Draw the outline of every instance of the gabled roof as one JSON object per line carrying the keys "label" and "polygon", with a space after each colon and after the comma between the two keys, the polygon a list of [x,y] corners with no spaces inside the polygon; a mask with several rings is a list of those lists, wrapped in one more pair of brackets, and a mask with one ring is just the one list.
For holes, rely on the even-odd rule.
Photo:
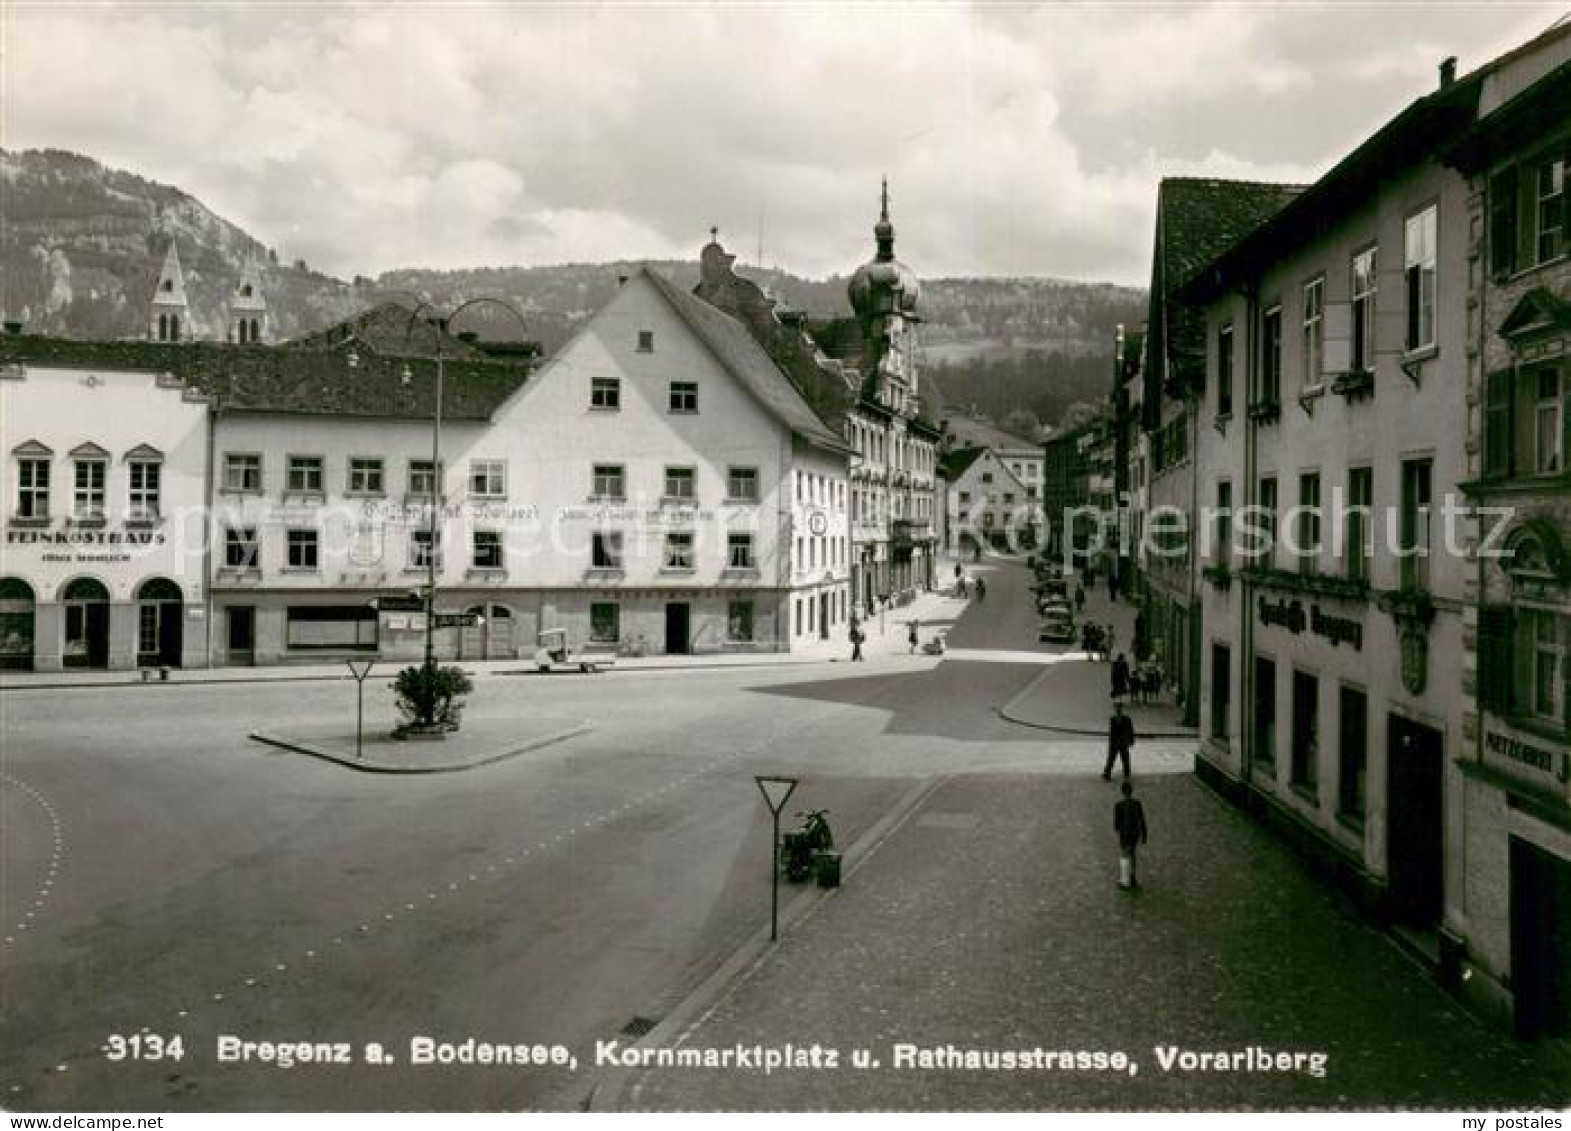
{"label": "gabled roof", "polygon": [[1498,330],[1499,335],[1504,339],[1523,338],[1554,331],[1571,329],[1571,303],[1567,303],[1543,287],[1534,287],[1523,295],[1502,322]]}
{"label": "gabled roof", "polygon": [[430,317],[417,317],[408,305],[393,301],[378,304],[349,319],[321,331],[292,340],[286,346],[293,349],[329,349],[355,344],[387,357],[433,357],[439,345],[444,359],[478,359],[484,352],[446,331]]}
{"label": "gabled roof", "polygon": [[948,431],[953,434],[958,442],[970,447],[989,447],[1001,450],[1029,450],[1039,454],[1039,446],[1037,442],[1003,430],[989,421],[961,415],[948,417],[945,423]]}
{"label": "gabled roof", "polygon": [[1154,341],[1146,343],[1148,363],[1154,371],[1144,392],[1153,412],[1165,369],[1171,369],[1175,378],[1198,357],[1203,360],[1205,343],[1202,317],[1176,300],[1177,293],[1202,269],[1301,194],[1305,186],[1202,178],[1165,178],[1159,187],[1156,233],[1147,325]]}
{"label": "gabled roof", "polygon": [[834,433],[812,410],[796,388],[743,325],[715,307],[692,295],[646,266],[640,271],[724,366],[767,410],[797,435],[817,445],[841,452],[850,451],[846,442]]}
{"label": "gabled roof", "polygon": [[938,473],[942,478],[953,481],[961,477],[987,450],[985,447],[954,449],[948,452],[939,461]]}
{"label": "gabled roof", "polygon": [[[351,367],[344,352],[202,342],[183,343],[78,341],[30,335],[0,335],[0,364],[172,374],[189,389],[213,397],[222,411],[430,420],[434,409],[434,362],[423,358],[388,358],[368,351]],[[449,360],[444,365],[443,418],[455,421],[484,421],[528,377],[527,365],[489,360]],[[407,365],[412,379],[406,386],[401,377]]]}

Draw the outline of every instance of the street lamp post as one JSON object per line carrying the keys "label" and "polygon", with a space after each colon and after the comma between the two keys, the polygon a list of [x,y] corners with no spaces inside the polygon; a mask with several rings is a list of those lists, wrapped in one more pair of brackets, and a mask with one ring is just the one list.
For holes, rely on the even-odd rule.
{"label": "street lamp post", "polygon": [[[424,666],[429,680],[435,673],[434,633],[436,626],[437,571],[441,517],[445,502],[440,450],[445,372],[442,346],[448,327],[459,314],[470,307],[485,304],[495,304],[510,313],[521,327],[525,325],[522,315],[506,302],[491,297],[480,297],[463,302],[445,317],[434,317],[429,320],[435,332],[433,357],[435,372],[435,391],[432,422],[431,469],[432,476],[430,517],[427,531]],[[406,344],[422,311],[434,313],[435,309],[429,301],[419,300],[410,314],[405,333]],[[403,375],[406,385],[412,377],[406,361]]]}

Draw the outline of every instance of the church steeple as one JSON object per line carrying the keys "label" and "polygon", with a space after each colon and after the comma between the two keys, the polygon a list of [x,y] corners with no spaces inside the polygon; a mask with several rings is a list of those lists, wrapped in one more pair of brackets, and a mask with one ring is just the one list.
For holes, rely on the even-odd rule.
{"label": "church steeple", "polygon": [[228,341],[240,344],[256,344],[262,341],[266,326],[266,301],[262,291],[260,265],[254,257],[248,256],[238,285],[230,297]]}
{"label": "church steeple", "polygon": [[149,337],[156,341],[167,342],[179,342],[189,329],[189,305],[176,244],[171,239],[151,303]]}
{"label": "church steeple", "polygon": [[877,261],[888,262],[894,260],[894,247],[895,231],[889,217],[889,201],[887,176],[882,181],[880,218],[874,229],[877,251],[876,255]]}

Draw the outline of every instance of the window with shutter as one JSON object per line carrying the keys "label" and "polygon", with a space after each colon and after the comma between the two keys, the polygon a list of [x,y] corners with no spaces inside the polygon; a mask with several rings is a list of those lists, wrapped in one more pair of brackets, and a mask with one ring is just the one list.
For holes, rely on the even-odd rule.
{"label": "window with shutter", "polygon": [[1486,478],[1508,478],[1513,472],[1512,460],[1513,406],[1513,371],[1507,369],[1488,374],[1486,381],[1484,474]]}
{"label": "window with shutter", "polygon": [[1490,225],[1489,231],[1491,272],[1498,279],[1508,276],[1516,270],[1517,232],[1517,168],[1513,166],[1496,173],[1491,179],[1489,193]]}
{"label": "window with shutter", "polygon": [[1512,711],[1513,657],[1511,633],[1512,623],[1512,610],[1505,606],[1484,606],[1480,611],[1477,639],[1478,698],[1482,707],[1498,714],[1508,714]]}

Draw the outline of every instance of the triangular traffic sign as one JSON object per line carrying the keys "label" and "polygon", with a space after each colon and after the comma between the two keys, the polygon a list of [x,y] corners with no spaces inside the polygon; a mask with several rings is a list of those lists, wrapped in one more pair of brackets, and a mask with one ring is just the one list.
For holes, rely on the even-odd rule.
{"label": "triangular traffic sign", "polygon": [[772,815],[778,816],[800,780],[796,778],[767,776],[755,776],[755,781],[764,797]]}

